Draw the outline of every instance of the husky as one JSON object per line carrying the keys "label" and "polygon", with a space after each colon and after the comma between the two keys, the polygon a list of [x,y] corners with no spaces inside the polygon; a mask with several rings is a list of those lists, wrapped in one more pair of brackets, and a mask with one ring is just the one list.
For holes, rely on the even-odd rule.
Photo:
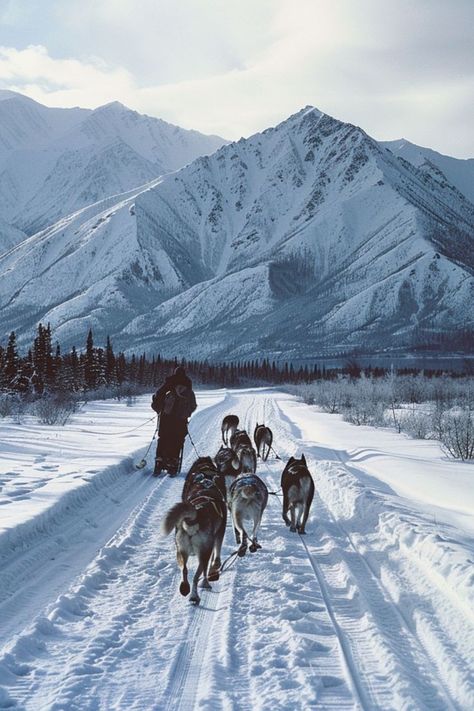
{"label": "husky", "polygon": [[217,470],[225,478],[226,490],[228,491],[231,485],[240,472],[241,468],[239,459],[235,453],[231,448],[221,446],[214,458]]}
{"label": "husky", "polygon": [[205,479],[210,480],[219,490],[224,498],[226,494],[224,475],[218,469],[211,457],[200,457],[193,462],[186,476],[182,492],[182,502],[187,501],[189,489],[196,483]]}
{"label": "husky", "polygon": [[231,436],[230,443],[231,447],[239,459],[240,465],[240,473],[255,473],[257,466],[257,456],[255,450],[252,445],[250,438],[245,430],[238,430]]}
{"label": "husky", "polygon": [[257,424],[254,431],[254,440],[257,451],[257,456],[261,458],[264,462],[267,460],[272,446],[273,438],[273,434],[270,428],[264,425]]}
{"label": "husky", "polygon": [[[313,480],[307,466],[306,460],[303,453],[301,459],[290,457],[283,471],[281,479],[281,486],[283,493],[283,507],[282,516],[286,525],[290,527],[290,531],[305,534],[305,527],[314,495],[315,488]],[[291,520],[287,517],[290,511]]]}
{"label": "husky", "polygon": [[[228,505],[232,515],[236,540],[239,546],[238,555],[242,558],[246,553],[249,539],[251,540],[250,551],[255,553],[261,546],[257,540],[257,532],[260,525],[262,516],[268,501],[268,489],[262,480],[254,474],[240,475],[233,483],[230,488]],[[251,521],[253,526],[250,537],[243,525],[246,520]]]}
{"label": "husky", "polygon": [[230,439],[237,429],[239,424],[239,420],[238,416],[234,415],[227,415],[223,419],[221,427],[222,439],[225,446],[228,447],[229,445]]}
{"label": "husky", "polygon": [[[227,511],[224,497],[218,483],[204,473],[196,471],[191,473],[183,491],[184,500],[174,505],[167,513],[162,525],[163,534],[168,535],[174,528],[178,565],[182,570],[182,580],[179,588],[181,595],[186,596],[191,592],[190,601],[197,606],[200,602],[197,586],[202,574],[203,580],[200,587],[211,589],[210,580],[218,580],[221,563],[220,555],[226,524]],[[191,588],[188,579],[188,557],[196,554],[198,561],[198,566],[193,579]]]}

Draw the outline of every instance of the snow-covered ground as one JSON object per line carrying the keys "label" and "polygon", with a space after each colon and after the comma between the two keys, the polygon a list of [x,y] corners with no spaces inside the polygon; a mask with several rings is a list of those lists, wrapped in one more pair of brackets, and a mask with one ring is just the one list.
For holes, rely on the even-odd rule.
{"label": "snow-covered ground", "polygon": [[[202,391],[189,428],[199,454],[214,454],[219,447],[221,418],[233,411],[251,432],[257,420],[272,426],[275,448],[282,458],[305,451],[317,488],[305,538],[288,532],[281,519],[281,501],[271,495],[261,531],[262,550],[238,560],[194,609],[179,593],[173,541],[159,532],[163,513],[180,498],[182,479],[152,479],[149,466],[138,472],[133,464],[141,458],[154,430],[152,421],[139,428],[151,415],[148,397],[140,398],[134,407],[108,402],[89,404],[63,428],[1,422],[0,503],[0,706],[31,710],[136,709],[397,709],[474,709],[474,576],[473,567],[474,529],[474,465],[446,461],[436,444],[366,427],[355,427],[298,402],[286,393],[262,390]],[[275,458],[257,470],[272,490],[277,490],[283,464]],[[236,548],[230,526],[223,545],[225,557]],[[196,453],[186,444],[185,470]]]}

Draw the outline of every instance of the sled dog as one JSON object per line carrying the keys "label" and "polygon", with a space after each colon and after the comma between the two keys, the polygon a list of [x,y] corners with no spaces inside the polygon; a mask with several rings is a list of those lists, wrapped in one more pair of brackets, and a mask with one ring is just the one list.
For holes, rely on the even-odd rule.
{"label": "sled dog", "polygon": [[240,472],[240,462],[234,451],[228,447],[221,446],[214,458],[217,469],[222,476],[224,476],[227,491],[228,491],[232,483]]}
{"label": "sled dog", "polygon": [[182,502],[186,501],[188,497],[188,493],[190,489],[195,483],[204,479],[210,480],[219,490],[224,498],[226,494],[225,483],[224,477],[219,471],[211,457],[207,456],[208,457],[200,457],[193,462],[186,476],[182,492]]}
{"label": "sled dog", "polygon": [[221,427],[222,439],[225,446],[229,446],[230,439],[237,429],[239,424],[239,420],[238,416],[234,415],[226,415],[223,420]]}
{"label": "sled dog", "polygon": [[[257,534],[261,521],[262,515],[268,500],[268,489],[262,480],[254,474],[238,476],[230,487],[228,504],[233,520],[236,541],[239,546],[238,555],[242,557],[246,554],[249,538],[251,542],[249,549],[252,553],[262,547],[257,540]],[[244,526],[244,521],[250,521],[252,525],[252,531],[250,536]]]}
{"label": "sled dog", "polygon": [[[283,493],[283,507],[282,516],[286,525],[290,527],[290,531],[305,534],[305,528],[315,489],[313,480],[307,466],[305,457],[303,453],[301,459],[290,457],[283,471],[281,479],[281,486]],[[289,511],[291,520],[287,517]]]}
{"label": "sled dog", "polygon": [[252,445],[250,438],[245,430],[237,430],[232,436],[230,440],[231,447],[238,457],[240,464],[240,473],[256,473],[257,459],[255,450]]}
{"label": "sled dog", "polygon": [[[197,587],[199,579],[203,577],[201,587],[211,589],[209,580],[218,580],[221,563],[220,555],[226,524],[226,504],[221,490],[215,481],[201,472],[194,472],[187,483],[187,488],[184,492],[185,500],[176,504],[167,512],[162,525],[163,532],[167,535],[174,529],[178,565],[182,570],[182,580],[179,588],[181,595],[186,596],[191,592],[190,601],[197,605],[200,601]],[[188,558],[194,555],[198,557],[198,566],[194,575],[191,588],[188,579]]]}
{"label": "sled dog", "polygon": [[254,431],[254,440],[257,451],[257,456],[261,458],[264,462],[267,460],[272,446],[273,438],[273,434],[270,428],[264,425],[257,424]]}

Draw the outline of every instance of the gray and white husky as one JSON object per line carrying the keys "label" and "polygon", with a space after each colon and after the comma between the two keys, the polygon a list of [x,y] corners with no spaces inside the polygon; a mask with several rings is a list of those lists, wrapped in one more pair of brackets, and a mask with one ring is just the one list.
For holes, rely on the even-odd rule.
{"label": "gray and white husky", "polygon": [[235,452],[229,447],[221,446],[214,458],[217,470],[225,479],[226,490],[229,491],[231,485],[241,471],[240,462]]}
{"label": "gray and white husky", "polygon": [[230,446],[237,456],[240,463],[240,473],[255,473],[257,466],[257,457],[255,449],[253,447],[249,436],[245,430],[236,430],[230,438]]}
{"label": "gray and white husky", "polygon": [[[290,531],[305,534],[305,527],[314,495],[315,488],[313,480],[307,466],[306,460],[303,453],[301,459],[290,457],[282,474],[281,481],[281,486],[283,493],[283,507],[282,516],[286,525],[290,527]],[[291,520],[287,517],[290,512]]]}
{"label": "gray and white husky", "polygon": [[[244,556],[246,552],[249,538],[251,542],[249,550],[255,553],[261,546],[257,540],[257,534],[261,521],[262,516],[268,501],[268,489],[262,480],[254,474],[247,474],[238,476],[231,486],[228,495],[228,504],[232,515],[236,540],[239,545],[238,556]],[[244,522],[248,521],[251,525],[251,533],[247,533]]]}
{"label": "gray and white husky", "polygon": [[[179,588],[182,595],[187,596],[191,592],[190,601],[199,605],[200,599],[197,589],[199,578],[203,576],[202,588],[211,589],[209,579],[214,580],[218,579],[221,562],[220,555],[226,524],[227,513],[225,499],[219,476],[214,479],[207,476],[205,472],[193,471],[187,480],[183,492],[184,501],[176,504],[168,511],[162,525],[163,532],[167,535],[174,529],[178,565],[182,570],[182,581]],[[198,566],[193,579],[191,589],[188,580],[187,558],[194,555],[198,557]]]}

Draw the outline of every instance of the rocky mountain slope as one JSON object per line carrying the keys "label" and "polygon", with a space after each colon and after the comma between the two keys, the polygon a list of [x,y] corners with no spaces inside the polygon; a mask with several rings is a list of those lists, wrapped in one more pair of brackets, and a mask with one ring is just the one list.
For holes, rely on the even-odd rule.
{"label": "rocky mountain slope", "polygon": [[444,333],[472,327],[474,207],[436,166],[416,167],[371,139],[363,130],[308,107],[277,126],[223,148],[154,183],[89,206],[26,241],[0,259],[0,300],[6,331],[13,327],[25,335],[39,319],[49,320],[63,343],[81,343],[89,324],[100,337],[111,334],[117,346],[186,356],[300,358],[349,349],[411,348],[428,333]]}
{"label": "rocky mountain slope", "polygon": [[116,102],[111,103],[94,110],[49,108],[15,92],[0,91],[0,198],[2,206],[2,217],[9,223],[31,234],[52,224],[62,217],[106,197],[126,191],[189,163],[197,157],[214,151],[226,141],[220,138],[182,129],[159,119],[139,114]]}
{"label": "rocky mountain slope", "polygon": [[390,149],[397,157],[401,157],[417,167],[428,171],[432,170],[441,172],[446,180],[448,182],[455,187],[469,200],[474,203],[474,159],[459,159],[444,155],[429,148],[422,147],[415,144],[411,143],[405,139],[400,139],[394,141],[380,142],[380,145]]}

